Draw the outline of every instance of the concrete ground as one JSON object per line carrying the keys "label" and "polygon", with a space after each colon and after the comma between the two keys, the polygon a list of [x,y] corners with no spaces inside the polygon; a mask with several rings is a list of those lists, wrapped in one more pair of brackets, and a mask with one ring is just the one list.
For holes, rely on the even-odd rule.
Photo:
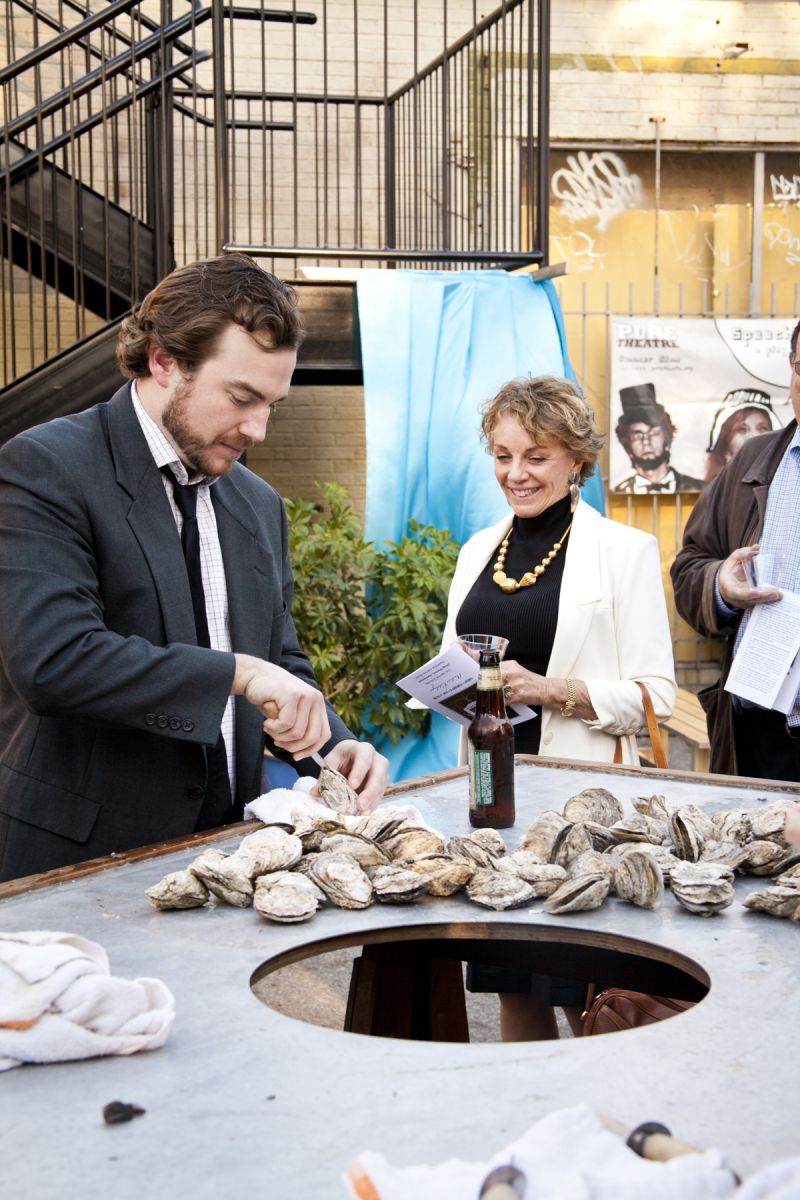
{"label": "concrete ground", "polygon": [[[276,1010],[288,1016],[322,1026],[341,1030],[343,1026],[353,958],[361,952],[357,948],[329,953],[304,962],[287,966],[261,981],[254,990],[259,999]],[[497,995],[466,992],[470,1040],[474,1042],[499,1041],[499,1007]],[[669,735],[669,766],[679,770],[691,770],[691,749],[679,736]],[[572,1036],[560,1010],[556,1010],[561,1038]]]}

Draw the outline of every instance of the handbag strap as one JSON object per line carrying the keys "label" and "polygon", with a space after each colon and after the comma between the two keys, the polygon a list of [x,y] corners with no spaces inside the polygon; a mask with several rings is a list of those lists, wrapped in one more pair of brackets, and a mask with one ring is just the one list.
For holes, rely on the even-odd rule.
{"label": "handbag strap", "polygon": [[650,694],[645,684],[638,680],[636,682],[641,692],[655,767],[663,769],[668,766],[668,759],[661,732],[657,722]]}
{"label": "handbag strap", "polygon": [[[637,685],[641,691],[643,704],[655,767],[663,769],[668,767],[668,758],[649,692],[645,684],[637,680]],[[622,751],[622,737],[617,737],[613,761],[613,765],[621,765],[623,760]]]}

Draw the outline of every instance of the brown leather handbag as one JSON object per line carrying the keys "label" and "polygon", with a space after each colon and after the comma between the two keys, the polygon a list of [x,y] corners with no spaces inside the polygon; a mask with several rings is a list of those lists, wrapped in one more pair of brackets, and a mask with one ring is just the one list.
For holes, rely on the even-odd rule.
{"label": "brown leather handbag", "polygon": [[[668,767],[668,757],[660,729],[658,725],[650,695],[646,685],[637,680],[637,685],[641,691],[643,704],[655,767],[663,769]],[[613,762],[616,766],[622,764],[622,739],[618,737]]]}
{"label": "brown leather handbag", "polygon": [[586,1009],[582,1014],[583,1036],[617,1032],[651,1024],[680,1014],[693,1006],[692,1002],[619,988],[608,988],[594,996],[591,984],[587,998]]}

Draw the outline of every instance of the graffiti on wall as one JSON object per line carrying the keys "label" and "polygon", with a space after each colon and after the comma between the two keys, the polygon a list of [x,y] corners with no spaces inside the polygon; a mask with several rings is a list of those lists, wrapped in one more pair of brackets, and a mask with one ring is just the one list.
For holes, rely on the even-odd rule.
{"label": "graffiti on wall", "polygon": [[782,174],[778,175],[770,174],[770,184],[773,203],[785,206],[794,205],[800,207],[800,175],[796,174],[789,178]]}
{"label": "graffiti on wall", "polygon": [[800,265],[800,236],[796,235],[791,229],[779,222],[772,221],[765,224],[764,229],[764,236],[770,250],[783,249],[785,260],[789,265],[794,266]]}
{"label": "graffiti on wall", "polygon": [[605,254],[597,251],[594,239],[587,233],[580,231],[575,231],[566,236],[551,235],[552,252],[556,260],[561,259],[569,263],[570,271],[591,271],[595,265],[603,269],[605,261]]}
{"label": "graffiti on wall", "polygon": [[641,206],[643,202],[643,192],[640,177],[630,173],[621,157],[612,151],[589,153],[581,151],[567,157],[567,165],[554,173],[552,180],[552,189],[564,215],[571,221],[589,220],[595,222],[598,230],[603,232],[615,216],[626,210]]}

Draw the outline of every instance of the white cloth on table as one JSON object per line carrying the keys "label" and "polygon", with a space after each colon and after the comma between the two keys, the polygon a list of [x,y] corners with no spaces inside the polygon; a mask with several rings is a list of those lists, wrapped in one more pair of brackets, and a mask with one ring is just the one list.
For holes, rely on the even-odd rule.
{"label": "white cloth on table", "polygon": [[553,1112],[535,1123],[522,1137],[482,1163],[452,1160],[433,1166],[393,1167],[382,1154],[372,1151],[361,1152],[343,1175],[349,1196],[355,1198],[367,1192],[357,1190],[358,1176],[368,1176],[381,1200],[457,1200],[478,1195],[482,1181],[493,1167],[511,1163],[527,1175],[525,1200],[648,1200],[724,1200],[737,1195],[734,1178],[721,1153],[714,1149],[673,1159],[666,1163],[645,1161],[628,1148],[622,1139],[607,1130],[598,1116],[585,1105]]}
{"label": "white cloth on table", "polygon": [[[266,824],[294,824],[293,815],[318,816],[332,818],[337,815],[331,808],[318,799],[309,795],[306,786],[300,786],[296,783],[293,789],[275,788],[257,797],[244,807],[244,821],[256,819]],[[430,829],[431,827],[414,805],[394,806],[390,804],[380,805],[381,812],[389,811],[398,818],[403,818],[416,827]],[[307,786],[312,786],[316,781],[310,778]]]}
{"label": "white cloth on table", "polygon": [[58,1062],[105,1055],[126,1055],[163,1045],[175,1015],[173,995],[160,980],[149,978],[130,980],[112,976],[105,950],[98,944],[74,934],[41,930],[0,933],[0,1071],[28,1063]]}

